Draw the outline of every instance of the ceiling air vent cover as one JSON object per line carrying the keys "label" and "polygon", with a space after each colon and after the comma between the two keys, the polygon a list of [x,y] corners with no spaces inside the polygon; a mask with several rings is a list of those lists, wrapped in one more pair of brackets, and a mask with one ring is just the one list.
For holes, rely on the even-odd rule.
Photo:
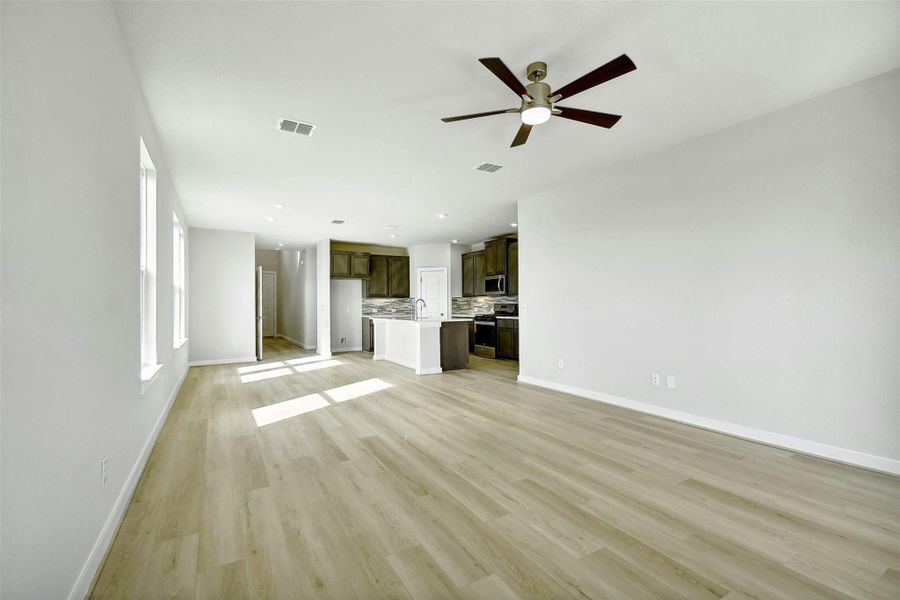
{"label": "ceiling air vent cover", "polygon": [[317,125],[300,121],[287,119],[280,119],[278,126],[280,130],[288,132],[295,133],[309,137],[312,136],[317,128]]}
{"label": "ceiling air vent cover", "polygon": [[503,166],[485,162],[476,166],[474,169],[478,171],[482,171],[492,173],[498,171]]}

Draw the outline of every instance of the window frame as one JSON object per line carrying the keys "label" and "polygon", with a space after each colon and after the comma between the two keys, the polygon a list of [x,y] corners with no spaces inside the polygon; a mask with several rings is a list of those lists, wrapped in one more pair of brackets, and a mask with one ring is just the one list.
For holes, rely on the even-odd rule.
{"label": "window frame", "polygon": [[185,233],[177,214],[173,210],[173,349],[179,349],[187,340],[186,305],[186,267],[185,244]]}
{"label": "window frame", "polygon": [[140,302],[140,377],[142,384],[142,394],[152,382],[163,365],[158,364],[157,325],[157,171],[142,138],[140,138],[140,243],[139,248]]}

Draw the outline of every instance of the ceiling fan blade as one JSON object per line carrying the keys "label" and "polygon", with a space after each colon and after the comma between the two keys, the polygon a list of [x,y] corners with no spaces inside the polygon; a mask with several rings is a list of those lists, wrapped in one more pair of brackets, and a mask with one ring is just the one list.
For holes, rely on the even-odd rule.
{"label": "ceiling fan blade", "polygon": [[480,113],[465,115],[450,117],[440,119],[444,122],[452,122],[500,114],[512,112],[518,112],[518,109],[504,109],[502,110],[498,110]]}
{"label": "ceiling fan blade", "polygon": [[621,115],[617,115],[572,108],[555,106],[560,112],[556,116],[597,126],[608,128],[612,127],[621,119]]}
{"label": "ceiling fan blade", "polygon": [[500,58],[493,57],[481,58],[478,60],[506,85],[515,92],[517,96],[527,95],[527,91],[523,84],[517,79]]}
{"label": "ceiling fan blade", "polygon": [[600,67],[584,75],[559,89],[552,93],[567,98],[632,71],[637,68],[627,55],[623,54]]}
{"label": "ceiling fan blade", "polygon": [[523,123],[520,127],[510,147],[514,147],[525,144],[527,140],[532,129],[532,125],[525,124]]}

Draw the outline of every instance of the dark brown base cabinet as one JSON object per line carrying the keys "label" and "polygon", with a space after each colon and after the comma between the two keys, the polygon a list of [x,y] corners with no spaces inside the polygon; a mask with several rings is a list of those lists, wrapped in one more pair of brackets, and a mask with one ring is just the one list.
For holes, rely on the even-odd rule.
{"label": "dark brown base cabinet", "polygon": [[387,256],[371,255],[369,259],[369,273],[367,281],[365,296],[369,298],[408,298],[410,289],[409,284],[409,257],[401,256]]}
{"label": "dark brown base cabinet", "polygon": [[514,319],[498,319],[496,327],[497,333],[497,356],[501,358],[518,359],[519,355],[518,330],[518,320]]}

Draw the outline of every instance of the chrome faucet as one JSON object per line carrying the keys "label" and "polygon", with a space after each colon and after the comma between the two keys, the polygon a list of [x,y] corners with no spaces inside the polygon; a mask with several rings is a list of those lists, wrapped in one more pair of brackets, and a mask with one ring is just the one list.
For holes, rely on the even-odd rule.
{"label": "chrome faucet", "polygon": [[417,321],[421,320],[419,309],[419,303],[422,302],[422,308],[426,308],[427,305],[424,299],[420,298],[415,301],[414,316],[414,320]]}

